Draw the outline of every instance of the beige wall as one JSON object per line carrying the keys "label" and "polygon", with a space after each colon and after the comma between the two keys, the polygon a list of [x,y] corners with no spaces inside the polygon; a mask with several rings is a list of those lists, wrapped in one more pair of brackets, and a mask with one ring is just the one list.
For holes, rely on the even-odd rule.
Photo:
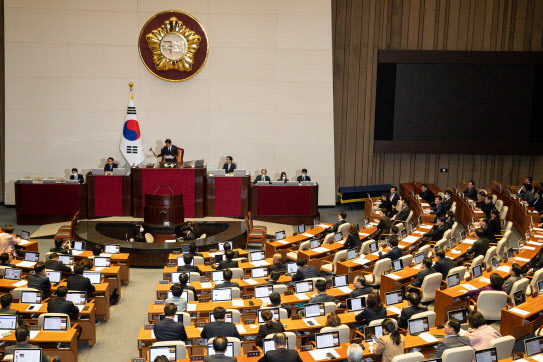
{"label": "beige wall", "polygon": [[[319,205],[333,204],[335,195],[334,181],[331,10],[330,0],[229,0],[5,0],[6,56],[6,204],[14,204],[14,181],[29,175],[55,176],[66,175],[72,166],[85,170],[102,166],[108,155],[120,159],[119,142],[126,109],[129,82],[134,82],[135,100],[145,149],[157,148],[167,136],[185,150],[185,160],[205,158],[209,165],[221,166],[226,154],[232,155],[239,167],[248,169],[252,174],[264,166],[274,178],[285,170],[291,178],[305,166],[320,185]],[[139,59],[136,41],[142,26],[155,12],[176,8],[191,13],[205,26],[210,40],[210,57],[202,72],[188,82],[170,83],[157,79],[147,71]]]}

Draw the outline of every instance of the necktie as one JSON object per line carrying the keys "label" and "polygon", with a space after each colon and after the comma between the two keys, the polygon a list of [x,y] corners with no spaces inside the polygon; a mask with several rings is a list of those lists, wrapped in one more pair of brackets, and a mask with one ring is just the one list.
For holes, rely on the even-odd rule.
{"label": "necktie", "polygon": [[305,175],[303,175],[302,181],[305,181]]}
{"label": "necktie", "polygon": [[171,152],[171,147],[170,148],[169,146],[168,151]]}

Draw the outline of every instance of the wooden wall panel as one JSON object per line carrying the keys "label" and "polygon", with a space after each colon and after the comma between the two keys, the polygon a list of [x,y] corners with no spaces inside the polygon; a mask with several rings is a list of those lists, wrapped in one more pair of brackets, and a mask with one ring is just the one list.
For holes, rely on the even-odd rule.
{"label": "wooden wall panel", "polygon": [[[336,187],[346,186],[417,181],[435,183],[442,188],[456,185],[459,180],[473,179],[477,184],[486,187],[491,180],[495,179],[505,184],[519,184],[524,175],[532,175],[537,180],[543,180],[543,156],[472,155],[426,154],[374,154],[373,141],[378,49],[458,50],[465,51],[543,51],[543,1],[535,0],[332,0],[334,65],[334,96]],[[448,168],[448,173],[439,173],[440,168]]]}

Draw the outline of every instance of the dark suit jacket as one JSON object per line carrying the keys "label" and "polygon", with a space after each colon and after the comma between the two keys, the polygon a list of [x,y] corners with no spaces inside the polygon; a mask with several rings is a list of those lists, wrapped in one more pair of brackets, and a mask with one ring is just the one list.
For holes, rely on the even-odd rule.
{"label": "dark suit jacket", "polygon": [[440,272],[442,275],[442,280],[446,280],[445,279],[450,269],[454,267],[453,262],[452,260],[445,257],[444,259],[439,260],[434,263],[433,267],[436,272]]}
{"label": "dark suit jacket", "polygon": [[53,270],[56,271],[61,271],[71,273],[71,269],[69,266],[65,265],[61,262],[57,260],[48,260],[45,262],[46,268],[47,269]]}
{"label": "dark suit jacket", "polygon": [[493,208],[495,208],[494,204],[491,202],[487,203],[489,204],[485,203],[481,206],[481,212],[482,210],[485,214],[487,218],[489,218],[491,217],[490,213]]}
{"label": "dark suit jacket", "polygon": [[[303,178],[303,176],[301,175],[297,177],[297,181],[300,182],[304,181]],[[305,181],[311,181],[311,180],[310,176],[306,175],[305,177]]]}
{"label": "dark suit jacket", "polygon": [[346,221],[344,220],[340,220],[336,223],[335,223],[331,229],[327,229],[328,232],[335,233],[339,230],[338,229],[341,225],[346,223]]}
{"label": "dark suit jacket", "polygon": [[217,268],[217,270],[220,270],[234,268],[238,268],[238,261],[231,260],[221,260]]}
{"label": "dark suit jacket", "polygon": [[280,178],[276,180],[279,181],[283,181],[285,183],[289,182],[289,179],[287,178],[284,179]]}
{"label": "dark suit jacket", "polygon": [[349,234],[346,239],[343,249],[351,249],[353,248],[359,251],[361,247],[362,243],[358,234]]}
{"label": "dark suit jacket", "polygon": [[236,362],[237,360],[237,358],[235,357],[231,357],[223,355],[225,354],[219,353],[221,354],[217,354],[210,356],[205,356],[204,358],[204,362]]}
{"label": "dark suit jacket", "polygon": [[401,209],[395,217],[395,220],[404,221],[406,221],[411,211],[409,207],[407,206],[406,206]]}
{"label": "dark suit jacket", "polygon": [[[78,179],[80,184],[83,184],[84,183],[84,179],[83,175],[79,174],[78,175]],[[76,176],[72,174],[71,176],[70,174],[70,180],[74,180],[75,179],[74,176]]]}
{"label": "dark suit jacket", "polygon": [[425,192],[421,192],[419,195],[420,197],[430,204],[431,204],[435,202],[435,196],[432,191],[428,188]]}
{"label": "dark suit jacket", "polygon": [[258,175],[253,182],[253,184],[255,184],[259,181],[266,181],[270,182],[271,180],[269,176]]}
{"label": "dark suit jacket", "polygon": [[418,307],[413,306],[409,306],[409,307],[402,309],[402,311],[399,317],[398,322],[398,327],[405,329],[407,329],[408,325],[408,320],[415,314],[427,311],[428,309],[425,307],[418,306]]}
{"label": "dark suit jacket", "polygon": [[310,298],[309,302],[307,303],[318,303],[333,302],[335,301],[335,297],[331,295],[328,295],[324,293],[325,294],[318,294]]}
{"label": "dark suit jacket", "polygon": [[372,292],[373,290],[373,288],[368,286],[368,287],[355,288],[351,293],[350,292],[349,298],[356,298],[361,296],[366,295]]}
{"label": "dark suit jacket", "polygon": [[282,272],[280,271],[285,271],[287,270],[287,266],[286,265],[281,263],[282,264],[273,264],[269,266],[268,267],[268,275],[272,275],[270,274],[274,271],[277,271]]}
{"label": "dark suit jacket", "polygon": [[443,203],[438,203],[440,204],[434,204],[436,205],[431,208],[431,212],[436,215],[436,220],[438,218],[446,215],[446,211]]}
{"label": "dark suit jacket", "polygon": [[416,279],[414,283],[413,282],[413,286],[420,288],[423,282],[424,278],[428,275],[435,273],[436,271],[433,267],[429,268],[429,269],[425,267],[421,271],[417,273]]}
{"label": "dark suit jacket", "polygon": [[183,240],[187,241],[192,240],[196,240],[196,235],[193,231],[189,231],[189,233],[184,236],[183,235]]}
{"label": "dark suit jacket", "polygon": [[227,163],[224,163],[223,168],[224,169],[226,174],[231,173],[233,173],[236,168],[236,165],[233,163],[232,162],[229,166]]}
{"label": "dark suit jacket", "polygon": [[89,279],[82,276],[82,275],[75,274],[67,278],[67,286],[68,290],[85,291],[88,293],[91,293],[95,291],[95,287],[91,283]]}
{"label": "dark suit jacket", "polygon": [[389,251],[385,254],[382,254],[382,252],[379,253],[380,257],[380,259],[389,258],[393,261],[398,260],[402,255],[402,249],[396,246],[397,247],[394,247]]}
{"label": "dark suit jacket", "polygon": [[75,315],[79,314],[79,309],[75,306],[73,302],[66,300],[62,298],[55,298],[57,299],[52,299],[48,302],[47,311],[49,313],[62,313],[70,315]]}
{"label": "dark suit jacket", "polygon": [[6,315],[4,314],[11,315],[16,315],[17,317],[18,322],[18,326],[21,326],[26,324],[22,318],[22,315],[18,313],[18,311],[14,309],[4,308],[0,308],[0,315]]}
{"label": "dark suit jacket", "polygon": [[438,226],[437,224],[433,226],[434,227],[430,230],[431,231],[422,235],[425,237],[429,237],[431,242],[432,241],[438,241],[442,239],[445,232],[446,230],[447,232],[447,226],[443,225]]}
{"label": "dark suit jacket", "polygon": [[219,288],[217,289],[224,288],[235,288],[233,287],[239,288],[239,284],[235,282],[226,282],[225,280],[225,282],[218,284],[215,285],[215,288]]}
{"label": "dark suit jacket", "polygon": [[222,335],[226,337],[235,337],[241,339],[241,337],[235,325],[235,324],[222,321],[217,321],[205,324],[203,329],[201,333],[201,337],[208,339],[215,337],[219,335]]}
{"label": "dark suit jacket", "polygon": [[390,218],[387,216],[382,216],[377,226],[377,230],[375,234],[377,236],[378,236],[382,234],[389,234],[392,226],[392,222]]}
{"label": "dark suit jacket", "polygon": [[364,321],[368,324],[372,321],[374,320],[383,319],[387,317],[387,311],[385,307],[382,307],[380,310],[376,311],[372,308],[369,309],[367,308],[363,310],[358,314],[356,315],[355,319],[358,323]]}
{"label": "dark suit jacket", "polygon": [[263,357],[258,360],[258,362],[303,362],[299,355],[298,351],[284,348],[281,348],[277,350],[268,351]]}
{"label": "dark suit jacket", "polygon": [[159,157],[171,155],[175,159],[172,161],[177,162],[178,150],[178,149],[175,145],[171,145],[171,150],[169,151],[167,146],[164,146],[161,150],[160,154],[156,156],[158,156]]}
{"label": "dark suit jacket", "polygon": [[27,287],[29,288],[33,288],[37,289],[42,292],[42,294],[43,298],[47,294],[47,290],[51,288],[51,283],[48,277],[40,274],[29,274],[27,277],[28,283]]}
{"label": "dark suit jacket", "polygon": [[489,227],[491,226],[487,224],[482,228],[484,232],[484,237],[488,239],[490,243],[491,242],[496,242],[496,238],[495,238],[493,230]]}
{"label": "dark suit jacket", "polygon": [[161,321],[154,322],[154,333],[158,342],[165,341],[187,341],[187,335],[183,323],[179,322],[175,322],[172,318],[166,318]]}
{"label": "dark suit jacket", "polygon": [[447,230],[452,229],[452,228],[454,224],[454,219],[447,219],[445,222],[445,224],[447,228]]}
{"label": "dark suit jacket", "polygon": [[71,255],[72,255],[72,250],[70,249],[67,250],[63,248],[58,248],[54,247],[56,248],[51,248],[49,252],[53,252],[58,254]]}
{"label": "dark suit jacket", "polygon": [[[41,347],[34,345],[33,345],[29,343],[23,343],[25,342],[21,343],[17,343],[13,345],[7,346],[6,346],[4,355],[9,355],[9,354],[13,355],[15,350],[18,349],[36,349]],[[51,358],[43,353],[42,353],[42,357],[41,362],[49,362]]]}
{"label": "dark suit jacket", "polygon": [[320,276],[318,271],[315,267],[307,265],[303,267],[298,269],[296,273],[292,277],[292,281],[301,281],[306,279],[309,278],[319,277]]}
{"label": "dark suit jacket", "polygon": [[267,323],[261,324],[258,331],[255,342],[256,346],[262,347],[263,345],[263,340],[268,334],[272,334],[285,331],[283,325],[280,321],[273,321],[272,323],[268,325]]}
{"label": "dark suit jacket", "polygon": [[543,200],[540,196],[539,198],[535,199],[529,203],[529,206],[533,207],[539,212],[543,211]]}
{"label": "dark suit jacket", "polygon": [[470,342],[468,337],[462,336],[449,336],[444,339],[437,344],[435,355],[434,353],[434,358],[441,358],[443,353],[446,349],[466,346],[470,346]]}
{"label": "dark suit jacket", "polygon": [[443,204],[445,212],[449,211],[453,204],[453,200],[451,196],[450,198],[449,198],[443,202]]}
{"label": "dark suit jacket", "polygon": [[475,254],[471,258],[475,258],[480,255],[484,257],[489,248],[489,240],[485,238],[481,238],[477,240],[476,240],[472,246],[466,251],[471,254],[471,253]]}
{"label": "dark suit jacket", "polygon": [[392,206],[396,206],[397,203],[399,199],[400,198],[398,194],[397,193],[392,196],[392,198],[391,200],[389,195],[388,199]]}
{"label": "dark suit jacket", "polygon": [[196,296],[197,295],[195,287],[188,285],[183,285],[183,290],[191,290],[193,293],[196,298]]}
{"label": "dark suit jacket", "polygon": [[475,187],[470,188],[472,189],[469,188],[463,191],[463,193],[465,196],[470,198],[475,201],[477,200],[477,191]]}
{"label": "dark suit jacket", "polygon": [[113,166],[112,164],[110,168],[110,166],[107,162],[104,167],[104,171],[107,172],[111,172],[114,170],[112,169],[118,168],[117,164],[113,163]]}
{"label": "dark suit jacket", "polygon": [[177,271],[180,272],[184,272],[188,274],[188,273],[192,272],[196,272],[200,274],[201,274],[200,270],[199,270],[198,266],[192,265],[184,265],[182,266],[178,266]]}

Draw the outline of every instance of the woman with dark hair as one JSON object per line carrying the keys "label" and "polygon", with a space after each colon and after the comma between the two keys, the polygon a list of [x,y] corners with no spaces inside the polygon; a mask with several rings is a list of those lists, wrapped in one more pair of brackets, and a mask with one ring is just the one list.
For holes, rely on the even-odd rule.
{"label": "woman with dark hair", "polygon": [[341,325],[341,321],[336,312],[332,312],[327,316],[326,323],[326,327],[337,327]]}
{"label": "woman with dark hair", "polygon": [[379,340],[374,352],[377,355],[382,355],[382,362],[391,362],[394,357],[404,354],[404,349],[405,337],[400,334],[395,324],[391,318],[387,318],[382,322],[383,336]]}
{"label": "woman with dark hair", "polygon": [[477,301],[478,297],[481,292],[486,290],[497,291],[501,291],[505,292],[505,290],[503,286],[504,282],[504,280],[502,276],[497,273],[492,273],[489,278],[491,283],[490,285],[482,287],[482,288],[476,290],[472,290],[467,292],[466,295],[470,297],[474,300]]}
{"label": "woman with dark hair", "polygon": [[490,326],[486,324],[486,321],[483,315],[479,311],[475,311],[470,313],[468,317],[468,325],[469,323],[468,336],[471,347],[475,350],[487,349],[490,341],[496,338],[500,338],[502,335]]}
{"label": "woman with dark hair", "polygon": [[348,229],[349,233],[344,244],[343,250],[344,249],[356,249],[357,251],[361,251],[360,250],[362,243],[358,234],[358,229],[356,225],[355,224],[351,224]]}
{"label": "woman with dark hair", "polygon": [[282,171],[284,172],[281,172],[280,177],[277,181],[284,181],[282,182],[286,183],[290,180],[288,180],[286,172]]}
{"label": "woman with dark hair", "polygon": [[407,293],[406,298],[408,302],[408,307],[402,309],[401,313],[398,320],[398,325],[400,328],[407,329],[408,327],[408,320],[414,315],[418,313],[424,312],[429,310],[425,307],[418,306],[420,305],[420,297],[418,293]]}
{"label": "woman with dark hair", "polygon": [[387,317],[387,311],[384,307],[381,301],[379,294],[375,292],[372,292],[368,294],[366,301],[366,308],[355,317],[357,322],[364,322],[368,325],[371,321],[376,320],[383,319]]}
{"label": "woman with dark hair", "polygon": [[273,313],[268,309],[264,309],[261,313],[262,319],[264,320],[264,324],[260,325],[255,342],[256,346],[262,347],[264,338],[269,334],[274,334],[280,332],[285,332],[283,324],[279,321],[273,321]]}

